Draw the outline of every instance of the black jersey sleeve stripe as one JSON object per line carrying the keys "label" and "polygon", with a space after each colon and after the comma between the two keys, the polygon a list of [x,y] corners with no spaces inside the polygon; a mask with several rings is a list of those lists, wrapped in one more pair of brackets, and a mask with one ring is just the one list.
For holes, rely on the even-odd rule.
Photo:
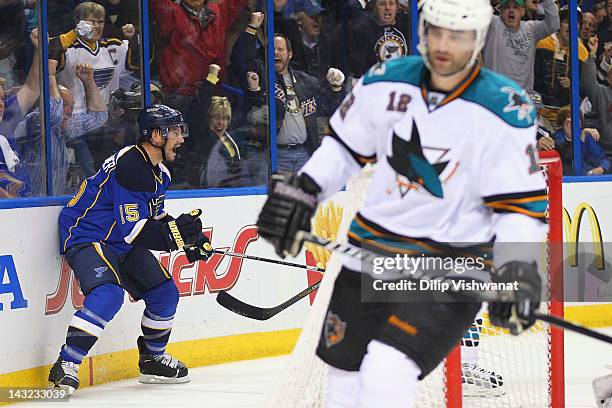
{"label": "black jersey sleeve stripe", "polygon": [[376,163],[376,155],[366,156],[361,155],[356,152],[349,147],[337,134],[332,127],[331,134],[327,135],[327,136],[332,138],[338,142],[353,158],[362,168],[368,163]]}
{"label": "black jersey sleeve stripe", "polygon": [[484,202],[487,203],[507,201],[511,201],[518,200],[525,198],[547,196],[547,190],[534,190],[536,191],[521,192],[507,193],[483,197]]}

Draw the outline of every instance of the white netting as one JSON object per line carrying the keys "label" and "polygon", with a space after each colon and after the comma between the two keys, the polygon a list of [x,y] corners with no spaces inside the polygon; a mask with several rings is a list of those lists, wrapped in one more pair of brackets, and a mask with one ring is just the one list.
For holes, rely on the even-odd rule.
{"label": "white netting", "polygon": [[[326,267],[326,271],[299,339],[290,358],[287,369],[282,373],[280,380],[267,400],[264,407],[271,408],[307,408],[322,407],[325,399],[325,391],[327,383],[327,366],[319,359],[315,355],[324,318],[336,278],[340,269],[340,256],[333,253]],[[364,199],[373,169],[367,166],[361,173],[351,179],[347,185],[347,200],[344,199],[342,220],[337,235],[339,241],[346,240],[346,235],[351,221]]]}
{"label": "white netting", "polygon": [[[489,325],[487,314],[481,311],[478,320],[462,341],[461,354],[462,380],[462,404],[457,402],[456,397],[450,396],[455,406],[474,407],[551,407],[550,390],[550,329],[548,325],[539,322],[527,332],[517,337]],[[324,317],[340,266],[340,256],[333,254],[326,268],[326,272],[302,332],[285,371],[264,404],[265,408],[303,408],[324,407],[327,382],[327,366],[315,356]],[[416,407],[447,407],[447,376],[443,361],[419,386]],[[344,209],[338,235],[340,241],[344,238],[355,213],[365,197],[373,169],[368,167],[347,184],[347,198],[342,205]],[[549,306],[543,302],[541,310],[546,312]]]}

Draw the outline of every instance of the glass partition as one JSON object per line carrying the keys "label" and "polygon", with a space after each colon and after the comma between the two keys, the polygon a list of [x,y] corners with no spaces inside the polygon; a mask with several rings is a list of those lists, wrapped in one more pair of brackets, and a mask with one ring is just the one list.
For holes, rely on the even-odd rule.
{"label": "glass partition", "polygon": [[71,194],[75,192],[83,180],[95,174],[103,161],[122,147],[136,142],[137,132],[135,118],[143,102],[140,83],[140,21],[138,0],[107,0],[92,2],[51,0],[47,2],[47,12],[50,37],[49,44],[49,59],[57,62],[57,81],[63,105],[64,119],[58,132],[65,141],[64,153],[68,163],[67,170],[53,176],[64,181],[64,186],[53,191],[55,195]]}
{"label": "glass partition", "polygon": [[[43,195],[47,195],[46,176],[46,163],[44,159],[44,133],[41,129],[41,111],[37,103],[41,92],[40,58],[42,46],[37,29],[37,17],[36,2],[24,2],[20,0],[8,0],[0,3],[0,19],[3,23],[0,34],[0,198],[16,198]],[[50,72],[55,69],[50,62]]]}
{"label": "glass partition", "polygon": [[195,1],[174,2],[169,0],[150,0],[149,7],[154,58],[151,67],[152,82],[159,84],[164,103],[180,111],[189,125],[189,135],[171,168],[174,189],[243,187],[267,184],[269,169],[269,147],[266,73],[267,73],[265,4],[256,1],[234,0],[210,3]]}

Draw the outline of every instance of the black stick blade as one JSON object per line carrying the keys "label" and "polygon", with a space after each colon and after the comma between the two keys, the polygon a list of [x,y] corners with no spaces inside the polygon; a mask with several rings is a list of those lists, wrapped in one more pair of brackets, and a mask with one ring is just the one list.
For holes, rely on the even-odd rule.
{"label": "black stick blade", "polygon": [[220,291],[216,298],[217,303],[229,310],[235,313],[243,316],[249,318],[257,320],[266,320],[273,316],[271,315],[267,315],[264,309],[245,303],[234,297],[225,291]]}
{"label": "black stick blade", "polygon": [[229,310],[245,317],[257,320],[266,320],[274,316],[313,292],[319,287],[321,282],[319,281],[277,306],[269,308],[263,308],[254,306],[246,303],[236,298],[224,291],[219,292],[216,298],[217,303]]}

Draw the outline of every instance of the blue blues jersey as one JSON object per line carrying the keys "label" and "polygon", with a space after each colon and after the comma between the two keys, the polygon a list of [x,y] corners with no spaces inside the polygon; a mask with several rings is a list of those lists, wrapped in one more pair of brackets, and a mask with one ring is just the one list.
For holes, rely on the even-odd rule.
{"label": "blue blues jersey", "polygon": [[79,244],[97,242],[105,244],[121,254],[129,251],[148,219],[160,219],[164,217],[164,197],[171,180],[169,170],[161,163],[157,166],[153,166],[145,150],[141,146],[133,145],[124,148],[107,159],[97,173],[83,182],[78,191],[61,212],[59,218],[60,242],[60,252],[64,253],[67,248]]}

